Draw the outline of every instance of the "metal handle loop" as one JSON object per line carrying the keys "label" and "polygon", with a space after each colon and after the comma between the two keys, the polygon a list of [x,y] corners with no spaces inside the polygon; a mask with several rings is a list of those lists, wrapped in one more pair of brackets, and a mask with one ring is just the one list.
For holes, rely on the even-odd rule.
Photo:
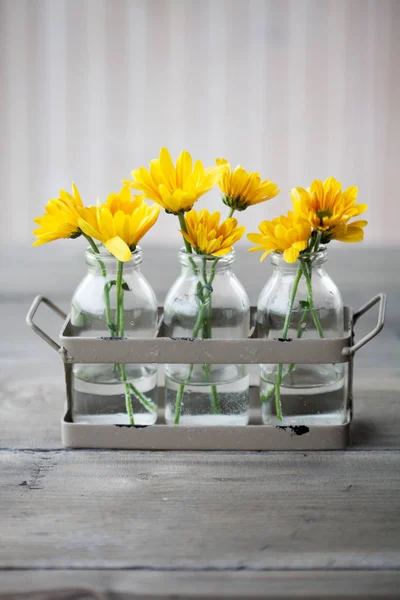
{"label": "metal handle loop", "polygon": [[51,301],[47,298],[39,295],[34,300],[29,310],[26,318],[26,322],[29,327],[38,335],[43,339],[54,349],[58,352],[62,347],[38,326],[33,322],[33,318],[35,315],[41,303],[44,303],[64,320],[66,319],[67,315],[57,306]]}
{"label": "metal handle loop", "polygon": [[367,312],[374,306],[379,303],[379,308],[377,324],[373,329],[354,345],[343,349],[342,352],[344,356],[352,356],[358,350],[376,336],[383,329],[385,317],[387,297],[385,293],[381,293],[374,297],[357,311],[354,313],[353,320],[354,325],[356,324],[359,318]]}

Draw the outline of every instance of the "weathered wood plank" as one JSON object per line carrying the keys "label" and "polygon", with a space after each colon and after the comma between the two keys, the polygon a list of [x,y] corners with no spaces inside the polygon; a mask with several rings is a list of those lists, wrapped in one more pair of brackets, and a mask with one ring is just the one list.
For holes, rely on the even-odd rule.
{"label": "weathered wood plank", "polygon": [[[271,600],[284,598],[330,600],[378,599],[382,600],[398,598],[400,586],[400,573],[395,571],[313,571],[309,572],[299,571],[246,572],[220,571],[211,572],[197,571],[180,572],[156,571],[148,572],[110,571],[24,571],[1,573],[0,591],[12,593],[13,600],[59,600],[54,591],[59,590],[61,600],[132,600],[140,598],[151,600],[170,598],[187,598],[199,600],[212,598],[265,599]],[[101,594],[100,598],[94,597],[94,593]],[[4,596],[0,596],[1,600],[5,600]]]}
{"label": "weathered wood plank", "polygon": [[37,448],[44,449],[61,447],[60,424],[65,398],[63,368],[62,363],[55,357],[54,362],[34,363],[26,362],[6,364],[2,362],[0,370],[0,448]]}
{"label": "weathered wood plank", "polygon": [[50,452],[4,452],[0,453],[2,477],[0,483],[0,521],[1,525],[0,568],[80,569],[85,568],[172,569],[400,569],[400,452],[294,453],[162,453],[70,451]]}

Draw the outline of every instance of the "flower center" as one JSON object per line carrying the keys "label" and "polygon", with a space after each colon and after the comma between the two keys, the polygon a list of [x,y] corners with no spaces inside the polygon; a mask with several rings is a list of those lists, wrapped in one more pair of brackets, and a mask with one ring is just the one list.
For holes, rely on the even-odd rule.
{"label": "flower center", "polygon": [[332,213],[330,210],[326,209],[325,210],[321,210],[317,212],[317,216],[321,221],[322,222],[325,217],[329,217],[328,218],[332,217]]}

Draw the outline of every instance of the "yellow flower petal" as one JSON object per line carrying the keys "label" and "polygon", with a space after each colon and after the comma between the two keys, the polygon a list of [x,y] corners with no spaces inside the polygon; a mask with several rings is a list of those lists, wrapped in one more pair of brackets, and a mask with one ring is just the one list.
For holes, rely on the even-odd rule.
{"label": "yellow flower petal", "polygon": [[311,229],[309,225],[304,223],[301,217],[297,217],[295,213],[289,211],[287,215],[283,215],[271,221],[263,221],[259,226],[260,233],[251,233],[247,235],[249,241],[256,244],[255,248],[251,248],[250,251],[264,250],[265,251],[261,259],[262,261],[272,250],[282,253],[287,262],[294,262],[299,258],[299,253],[307,248],[311,233]]}
{"label": "yellow flower petal", "polygon": [[294,263],[298,258],[299,254],[299,250],[293,247],[284,250],[283,255],[286,262],[290,263]]}
{"label": "yellow flower petal", "polygon": [[307,248],[308,244],[308,240],[301,240],[303,241],[298,241],[293,243],[292,246],[294,248],[300,251],[300,252],[305,250]]}
{"label": "yellow flower petal", "polygon": [[266,257],[272,252],[272,249],[269,249],[264,252],[260,258],[260,262],[263,262]]}
{"label": "yellow flower petal", "polygon": [[52,199],[47,203],[44,215],[35,219],[34,222],[38,224],[39,228],[34,231],[34,235],[38,238],[33,245],[41,245],[58,239],[74,237],[80,234],[79,229],[78,220],[80,216],[79,212],[83,207],[79,192],[74,182],[72,185],[73,194],[72,196],[67,192],[61,189],[59,198]]}
{"label": "yellow flower petal", "polygon": [[231,165],[224,159],[216,158],[217,165],[221,167],[225,166],[226,170],[219,178],[218,184],[225,197],[223,200],[229,207],[238,210],[245,210],[248,206],[269,200],[279,193],[279,188],[272,182],[268,180],[261,181],[258,173],[254,172],[247,172],[240,164],[232,171]]}
{"label": "yellow flower petal", "polygon": [[126,182],[132,187],[142,192],[146,197],[153,200],[169,212],[178,213],[190,210],[198,199],[207,192],[219,181],[228,168],[226,164],[222,164],[205,169],[201,161],[196,161],[193,165],[191,155],[186,151],[181,152],[175,167],[173,163],[169,152],[166,148],[162,148],[158,159],[154,159],[150,163],[149,171],[142,167],[132,171],[133,180]]}
{"label": "yellow flower petal", "polygon": [[176,189],[177,185],[175,168],[173,163],[169,152],[167,148],[162,148],[160,152],[160,156],[159,158],[161,171],[163,175],[165,181],[165,185],[167,185],[170,191]]}
{"label": "yellow flower petal", "polygon": [[88,236],[92,238],[96,239],[100,241],[103,241],[103,237],[99,234],[98,230],[93,227],[93,226],[83,219],[80,218],[78,221],[78,225],[81,230]]}
{"label": "yellow flower petal", "polygon": [[231,251],[233,245],[244,233],[245,227],[237,227],[237,220],[233,218],[228,218],[220,224],[220,213],[217,211],[211,214],[206,208],[200,211],[192,210],[185,214],[185,221],[187,233],[182,231],[184,237],[198,253],[216,256],[221,256]]}
{"label": "yellow flower petal", "polygon": [[120,237],[116,236],[116,237],[110,239],[105,242],[104,245],[111,254],[116,257],[119,261],[124,262],[128,262],[131,258],[131,251],[128,246]]}
{"label": "yellow flower petal", "polygon": [[356,204],[358,189],[355,185],[342,192],[342,184],[331,176],[323,182],[315,179],[307,190],[300,188],[294,188],[291,192],[291,196],[294,209],[297,216],[307,220],[313,228],[331,235],[335,227],[339,224],[346,224],[352,218],[366,211],[368,207],[366,204]]}
{"label": "yellow flower petal", "polygon": [[214,257],[215,256],[223,256],[227,254],[232,251],[232,247],[228,247],[221,250],[216,251],[212,253]]}
{"label": "yellow flower petal", "polygon": [[81,216],[78,222],[79,226],[84,233],[97,240],[101,241],[110,252],[122,261],[129,260],[127,249],[135,247],[156,221],[161,209],[156,203],[150,207],[141,197],[132,199],[130,189],[123,188],[119,194],[111,194],[104,205],[99,203],[97,207],[82,208],[78,210]]}
{"label": "yellow flower petal", "polygon": [[176,170],[176,182],[178,187],[184,188],[186,182],[188,178],[192,171],[192,159],[190,154],[186,151],[182,151],[177,161]]}

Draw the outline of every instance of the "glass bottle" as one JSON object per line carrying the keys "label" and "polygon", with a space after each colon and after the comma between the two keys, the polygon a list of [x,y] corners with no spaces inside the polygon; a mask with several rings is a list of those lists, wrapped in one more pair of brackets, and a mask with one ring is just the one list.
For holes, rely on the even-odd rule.
{"label": "glass bottle", "polygon": [[[74,335],[97,338],[102,336],[134,338],[152,337],[156,333],[158,316],[156,296],[140,270],[143,256],[142,250],[137,246],[129,262],[121,263],[103,249],[97,255],[91,248],[86,251],[87,274],[79,285],[74,294],[71,307],[71,321]],[[119,364],[73,364],[72,398],[72,418],[75,423],[95,423],[149,425],[155,423],[157,416],[157,365]],[[118,268],[122,269],[122,281],[121,290],[123,315],[118,316],[117,288]]]}
{"label": "glass bottle", "polygon": [[[235,260],[234,250],[222,257],[206,256],[188,253],[183,248],[179,254],[181,273],[168,293],[164,304],[164,322],[166,335],[170,337],[191,337],[227,339],[248,337],[250,328],[250,308],[248,296],[231,268]],[[200,425],[244,425],[248,423],[249,413],[249,377],[246,365],[223,364],[197,364],[165,365],[165,416],[167,424]]]}
{"label": "glass bottle", "polygon": [[[270,255],[273,268],[273,274],[259,296],[257,314],[259,337],[303,339],[336,338],[344,336],[344,320],[343,301],[340,291],[325,270],[327,255],[326,249],[322,249],[306,258],[301,258],[292,264],[288,264],[280,253],[274,252]],[[262,417],[264,424],[289,426],[318,424],[323,425],[338,425],[347,421],[349,415],[344,383],[344,373],[345,369],[343,364],[267,364],[260,366],[260,398],[262,406]],[[285,321],[297,284],[288,329],[285,336]],[[277,419],[281,407],[282,420]],[[279,389],[280,403],[277,397],[277,385]]]}

